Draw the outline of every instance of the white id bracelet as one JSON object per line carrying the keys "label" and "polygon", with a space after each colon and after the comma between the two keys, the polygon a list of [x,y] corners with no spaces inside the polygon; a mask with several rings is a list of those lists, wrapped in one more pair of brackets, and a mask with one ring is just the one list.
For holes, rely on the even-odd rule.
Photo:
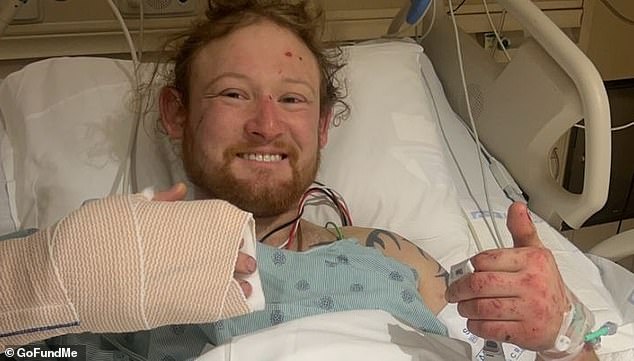
{"label": "white id bracelet", "polygon": [[570,309],[564,313],[561,326],[553,346],[549,349],[537,353],[546,361],[556,360],[559,361],[567,361],[572,360],[580,354],[586,344],[585,335],[591,332],[595,322],[594,317],[588,308],[575,297],[572,293],[567,290],[567,297],[570,303]]}

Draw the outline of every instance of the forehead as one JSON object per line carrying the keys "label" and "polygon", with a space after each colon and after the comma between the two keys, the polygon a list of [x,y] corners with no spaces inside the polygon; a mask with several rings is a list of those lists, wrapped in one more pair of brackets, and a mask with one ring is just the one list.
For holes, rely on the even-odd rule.
{"label": "forehead", "polygon": [[294,33],[268,20],[260,20],[252,24],[244,26],[221,38],[213,40],[207,44],[197,53],[193,63],[191,74],[193,80],[208,78],[224,72],[238,72],[248,74],[256,74],[263,73],[297,77],[301,77],[318,86],[320,78],[319,66],[315,57],[303,41]]}

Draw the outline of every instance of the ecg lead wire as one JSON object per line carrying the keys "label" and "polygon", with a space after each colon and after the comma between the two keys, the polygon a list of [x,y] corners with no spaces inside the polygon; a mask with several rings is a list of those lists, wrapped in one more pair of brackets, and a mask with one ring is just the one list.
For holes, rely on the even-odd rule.
{"label": "ecg lead wire", "polygon": [[[476,142],[476,147],[478,156],[480,163],[481,176],[482,178],[485,197],[491,220],[495,234],[492,235],[497,248],[503,248],[500,233],[495,218],[493,215],[488,187],[488,183],[485,174],[483,161],[479,151],[481,146],[471,107],[467,85],[461,46],[457,24],[454,11],[451,11],[451,17],[455,36],[457,55],[460,69],[460,73],[464,92],[466,105],[471,126]],[[453,4],[452,0],[448,0],[450,9],[453,9]],[[483,219],[487,219],[486,218],[483,213]]]}

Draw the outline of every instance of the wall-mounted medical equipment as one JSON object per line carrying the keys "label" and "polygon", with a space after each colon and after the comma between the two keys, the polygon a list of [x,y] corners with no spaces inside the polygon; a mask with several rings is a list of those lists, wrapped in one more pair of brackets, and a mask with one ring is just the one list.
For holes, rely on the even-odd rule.
{"label": "wall-mounted medical equipment", "polygon": [[124,17],[138,17],[142,11],[143,15],[149,17],[161,17],[184,16],[190,16],[195,14],[197,8],[195,0],[116,0],[116,4]]}
{"label": "wall-mounted medical equipment", "polygon": [[24,5],[29,0],[5,0],[0,3],[0,37],[3,34],[9,24],[14,18],[18,11],[20,7]]}

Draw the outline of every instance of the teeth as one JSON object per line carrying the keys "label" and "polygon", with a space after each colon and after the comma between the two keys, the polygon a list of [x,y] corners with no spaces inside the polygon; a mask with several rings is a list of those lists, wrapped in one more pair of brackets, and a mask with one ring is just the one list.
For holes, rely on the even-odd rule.
{"label": "teeth", "polygon": [[278,154],[261,154],[250,153],[246,154],[241,154],[240,157],[244,159],[252,161],[265,162],[275,162],[280,161],[282,160],[282,156]]}

